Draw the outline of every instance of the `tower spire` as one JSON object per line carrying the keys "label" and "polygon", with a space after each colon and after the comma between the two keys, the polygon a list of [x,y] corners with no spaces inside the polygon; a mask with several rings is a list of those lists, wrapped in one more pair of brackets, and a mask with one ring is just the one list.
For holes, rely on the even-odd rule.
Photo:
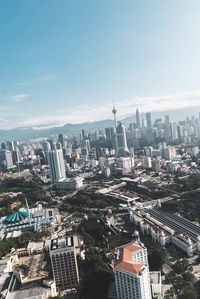
{"label": "tower spire", "polygon": [[113,101],[113,107],[112,112],[114,116],[114,126],[116,132],[117,123],[116,119],[116,115],[117,111],[115,107],[114,98]]}

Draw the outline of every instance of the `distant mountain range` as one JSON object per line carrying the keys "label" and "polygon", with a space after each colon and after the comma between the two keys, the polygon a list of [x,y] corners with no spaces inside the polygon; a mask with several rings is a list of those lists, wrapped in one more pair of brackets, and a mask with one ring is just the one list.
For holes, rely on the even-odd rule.
{"label": "distant mountain range", "polygon": [[7,130],[0,130],[0,139],[1,141],[12,140],[26,140],[36,138],[45,137],[49,137],[53,135],[61,133],[64,134],[68,134],[77,135],[83,128],[87,131],[95,131],[99,130],[104,129],[107,127],[113,126],[113,121],[111,120],[103,120],[101,121],[88,123],[74,124],[67,124],[63,126],[54,127],[46,129],[40,129],[40,127],[24,127]]}
{"label": "distant mountain range", "polygon": [[[45,129],[43,126],[31,127],[23,127],[7,130],[0,130],[0,141],[13,140],[25,140],[43,137],[49,137],[60,133],[65,134],[70,134],[75,135],[79,134],[82,129],[84,129],[87,131],[93,131],[102,130],[108,127],[113,126],[113,120],[104,120],[95,122],[91,122],[76,124],[66,124],[62,126],[53,127]],[[151,112],[153,121],[157,118],[164,118],[165,115],[169,115],[172,122],[173,121],[184,120],[186,116],[190,116],[193,115],[198,116],[200,111],[200,107],[194,107],[190,108],[177,110],[161,111]],[[130,123],[135,122],[135,115],[131,115],[124,118],[123,117],[122,122],[127,125]],[[144,113],[140,115],[144,118]]]}

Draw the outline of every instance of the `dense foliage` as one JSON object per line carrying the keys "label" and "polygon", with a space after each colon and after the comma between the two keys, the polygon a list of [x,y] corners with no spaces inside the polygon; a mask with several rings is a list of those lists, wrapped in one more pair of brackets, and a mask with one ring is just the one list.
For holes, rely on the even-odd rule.
{"label": "dense foliage", "polygon": [[86,191],[82,190],[77,193],[77,194],[70,198],[68,198],[64,201],[62,207],[61,205],[61,210],[63,211],[73,212],[77,211],[79,212],[83,212],[88,208],[92,208],[101,209],[112,206],[117,206],[115,202],[111,199],[101,194],[95,193],[90,193]]}
{"label": "dense foliage", "polygon": [[161,270],[162,270],[163,265],[167,262],[168,258],[168,255],[166,250],[161,247],[161,246],[158,245],[148,250],[148,258],[150,270],[154,271]]}
{"label": "dense foliage", "polygon": [[192,268],[187,259],[183,259],[181,260],[177,260],[175,264],[172,267],[175,273],[179,274],[183,274],[187,271],[192,271]]}
{"label": "dense foliage", "polygon": [[25,198],[27,198],[30,206],[39,201],[43,201],[50,202],[51,200],[52,199],[46,196],[46,192],[43,188],[43,186],[40,180],[36,178],[32,180],[27,182],[22,178],[18,178],[14,179],[10,178],[0,182],[0,189],[1,193],[14,192],[22,192],[22,194],[21,194],[16,197],[12,198],[8,198],[8,197],[1,201],[0,200],[0,216],[5,216],[7,212],[2,209],[1,213],[1,208],[3,207],[8,209],[8,205],[15,201],[20,201],[23,205],[25,201]]}
{"label": "dense foliage", "polygon": [[172,189],[178,192],[181,192],[195,190],[199,188],[200,188],[200,174],[192,174],[192,175],[187,178],[186,178],[183,180],[181,180],[178,178],[175,179],[175,184],[170,186],[170,189]]}
{"label": "dense foliage", "polygon": [[94,249],[89,249],[86,253],[85,260],[80,262],[85,275],[81,284],[80,294],[82,299],[85,295],[88,299],[105,299],[107,298],[107,294],[108,288],[110,284],[113,280],[114,279],[112,270],[110,268],[104,260],[103,257],[100,252]]}
{"label": "dense foliage", "polygon": [[46,237],[50,235],[50,232],[45,230],[40,232],[34,231],[28,231],[24,232],[17,238],[9,238],[5,240],[1,240],[0,243],[0,258],[1,258],[6,254],[13,248],[17,249],[18,248],[26,247],[27,246],[29,241],[38,241],[42,239],[44,237]]}

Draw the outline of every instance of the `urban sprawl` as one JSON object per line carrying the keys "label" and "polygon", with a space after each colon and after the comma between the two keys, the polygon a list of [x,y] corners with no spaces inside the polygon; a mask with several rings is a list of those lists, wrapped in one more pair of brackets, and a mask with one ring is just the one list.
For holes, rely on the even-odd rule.
{"label": "urban sprawl", "polygon": [[41,298],[124,299],[177,298],[199,298],[200,290],[200,119],[193,116],[173,123],[168,116],[153,120],[151,113],[140,114],[137,108],[134,123],[125,124],[117,119],[117,109],[113,107],[113,126],[97,131],[83,130],[77,134],[68,133],[21,141],[2,141],[0,152],[0,298],[10,299]]}

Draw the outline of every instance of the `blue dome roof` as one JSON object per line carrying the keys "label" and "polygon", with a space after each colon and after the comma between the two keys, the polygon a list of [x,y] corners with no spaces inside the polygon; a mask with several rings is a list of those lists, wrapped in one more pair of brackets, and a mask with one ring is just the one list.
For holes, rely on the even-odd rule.
{"label": "blue dome roof", "polygon": [[6,217],[5,221],[11,223],[19,222],[23,220],[28,217],[28,215],[27,211],[20,211],[16,212]]}

